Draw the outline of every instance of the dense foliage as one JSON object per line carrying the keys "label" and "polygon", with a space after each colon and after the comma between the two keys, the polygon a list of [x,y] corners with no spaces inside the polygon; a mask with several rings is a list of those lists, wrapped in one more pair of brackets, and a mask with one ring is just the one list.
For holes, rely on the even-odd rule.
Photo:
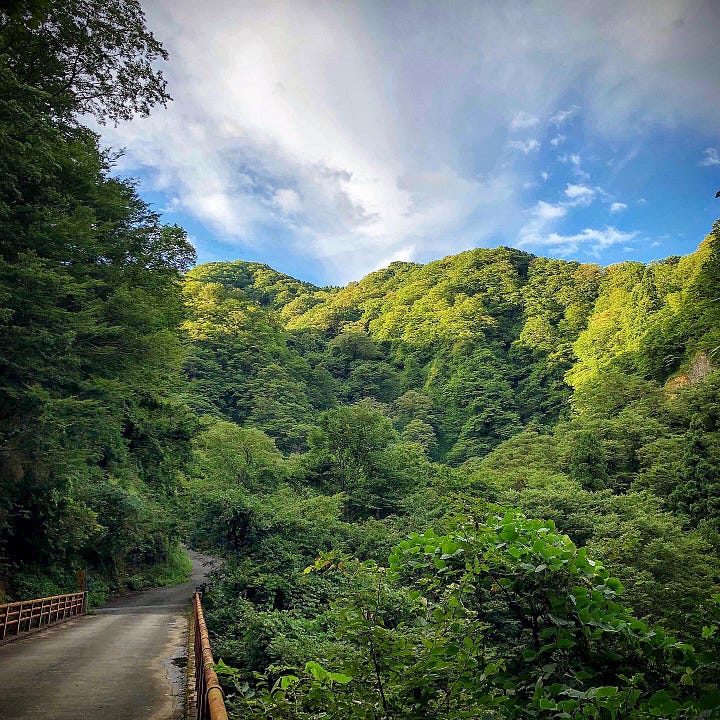
{"label": "dense foliage", "polygon": [[25,597],[74,588],[74,568],[90,566],[97,590],[103,583],[140,582],[147,566],[170,557],[178,535],[169,511],[177,484],[178,470],[186,461],[194,417],[178,396],[183,351],[177,330],[184,314],[180,286],[181,274],[194,262],[194,251],[181,228],[163,226],[158,216],[139,198],[132,183],[112,177],[110,157],[98,147],[98,136],[77,122],[77,113],[95,112],[100,119],[128,117],[165,97],[163,80],[149,65],[163,51],[144,29],[139,5],[131,0],[112,2],[16,2],[2,7],[0,23],[0,592]]}
{"label": "dense foliage", "polygon": [[205,416],[186,483],[187,516],[193,518],[195,542],[208,541],[228,557],[207,601],[232,704],[243,717],[337,717],[715,717],[718,711],[716,643],[720,571],[717,479],[720,475],[718,396],[720,224],[692,255],[651,264],[625,263],[607,268],[539,258],[507,248],[471,251],[424,266],[398,262],[344,288],[316,288],[254,263],[215,263],[192,269],[186,282],[191,346],[186,366],[196,410]]}

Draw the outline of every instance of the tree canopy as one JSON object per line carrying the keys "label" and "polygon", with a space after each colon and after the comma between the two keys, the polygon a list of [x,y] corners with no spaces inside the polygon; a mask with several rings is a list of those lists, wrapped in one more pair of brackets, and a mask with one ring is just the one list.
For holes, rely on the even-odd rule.
{"label": "tree canopy", "polygon": [[138,0],[7,0],[0,11],[0,62],[19,83],[33,90],[47,115],[68,120],[76,115],[91,114],[100,122],[129,120],[138,115],[147,116],[155,104],[165,105],[170,99],[162,72],[155,67],[158,60],[166,60],[168,56],[161,44],[146,27],[144,14]]}
{"label": "tree canopy", "polygon": [[97,136],[79,122],[79,114],[92,112],[101,120],[126,119],[167,98],[161,76],[150,65],[165,53],[146,28],[137,2],[37,2],[5,3],[0,13],[0,401],[0,589],[13,595],[52,594],[74,582],[74,567],[89,566],[101,576],[95,587],[123,585],[138,570],[169,556],[179,533],[170,513],[180,470],[189,457],[189,439],[196,421],[182,397],[181,367],[184,351],[178,330],[184,314],[181,292],[181,275],[194,263],[195,253],[182,228],[163,225],[159,216],[139,196],[133,183],[113,176],[109,153],[100,148]]}

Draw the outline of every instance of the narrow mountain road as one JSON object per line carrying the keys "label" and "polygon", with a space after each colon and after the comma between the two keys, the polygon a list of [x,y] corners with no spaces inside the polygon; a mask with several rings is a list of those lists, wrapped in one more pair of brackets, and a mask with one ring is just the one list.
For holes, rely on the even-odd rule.
{"label": "narrow mountain road", "polygon": [[0,720],[174,720],[181,717],[184,697],[183,679],[184,669],[173,664],[173,659],[186,655],[186,647],[189,604],[195,586],[202,583],[214,559],[190,551],[194,571],[190,581],[174,587],[153,589],[114,599],[93,615],[80,617],[0,648]]}

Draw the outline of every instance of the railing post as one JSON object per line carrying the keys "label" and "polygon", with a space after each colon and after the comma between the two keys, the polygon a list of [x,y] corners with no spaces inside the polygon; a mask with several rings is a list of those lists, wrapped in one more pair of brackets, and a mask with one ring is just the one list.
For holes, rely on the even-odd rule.
{"label": "railing post", "polygon": [[7,631],[7,626],[9,615],[10,606],[8,603],[5,607],[5,618],[3,623],[2,634],[2,639],[4,639],[6,635]]}

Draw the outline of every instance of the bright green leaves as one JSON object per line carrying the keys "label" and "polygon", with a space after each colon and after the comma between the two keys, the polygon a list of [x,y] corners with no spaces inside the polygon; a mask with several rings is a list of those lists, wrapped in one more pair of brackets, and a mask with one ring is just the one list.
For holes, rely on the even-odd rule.
{"label": "bright green leaves", "polygon": [[[486,717],[495,719],[554,718],[624,720],[658,717],[686,720],[713,702],[713,658],[703,656],[662,628],[638,619],[617,600],[623,585],[583,548],[577,546],[551,522],[527,518],[516,510],[491,515],[485,521],[469,516],[460,524],[446,521],[445,532],[412,533],[392,549],[387,570],[373,563],[341,560],[342,554],[322,554],[304,580],[330,584],[335,590],[316,618],[310,638],[303,634],[308,625],[295,625],[294,610],[286,613],[286,636],[270,645],[275,649],[285,644],[287,656],[296,658],[263,681],[271,690],[240,701],[238,712],[248,717],[335,718],[417,717],[438,714],[449,718]],[[277,615],[268,615],[266,628],[280,628]],[[290,670],[299,681],[279,679]]]}
{"label": "bright green leaves", "polygon": [[[514,511],[482,523],[474,522],[458,527],[454,534],[442,536],[431,532],[413,534],[397,545],[390,557],[391,580],[414,589],[426,615],[436,627],[451,627],[460,623],[469,637],[479,630],[486,642],[493,637],[496,648],[503,647],[505,655],[496,672],[491,693],[502,699],[509,718],[520,712],[523,717],[581,717],[614,718],[641,717],[643,712],[655,713],[653,702],[672,718],[688,703],[687,691],[697,662],[691,646],[679,643],[661,628],[652,627],[631,615],[616,599],[623,585],[564,535],[557,532],[553,524],[527,518]],[[653,683],[643,673],[648,662],[662,669],[662,686],[674,688],[672,699],[653,694]],[[494,625],[483,625],[480,616],[491,616]],[[676,666],[679,657],[685,659],[682,673]],[[598,682],[613,677],[613,684]]]}
{"label": "bright green leaves", "polygon": [[[293,687],[299,683],[300,678],[294,675],[284,675],[278,681],[280,689],[285,690]],[[306,669],[307,671],[307,664]]]}
{"label": "bright green leaves", "polygon": [[311,661],[305,664],[305,671],[311,675],[316,681],[327,684],[339,683],[340,684],[346,684],[353,680],[351,676],[340,673],[327,671],[318,663],[314,661]]}

